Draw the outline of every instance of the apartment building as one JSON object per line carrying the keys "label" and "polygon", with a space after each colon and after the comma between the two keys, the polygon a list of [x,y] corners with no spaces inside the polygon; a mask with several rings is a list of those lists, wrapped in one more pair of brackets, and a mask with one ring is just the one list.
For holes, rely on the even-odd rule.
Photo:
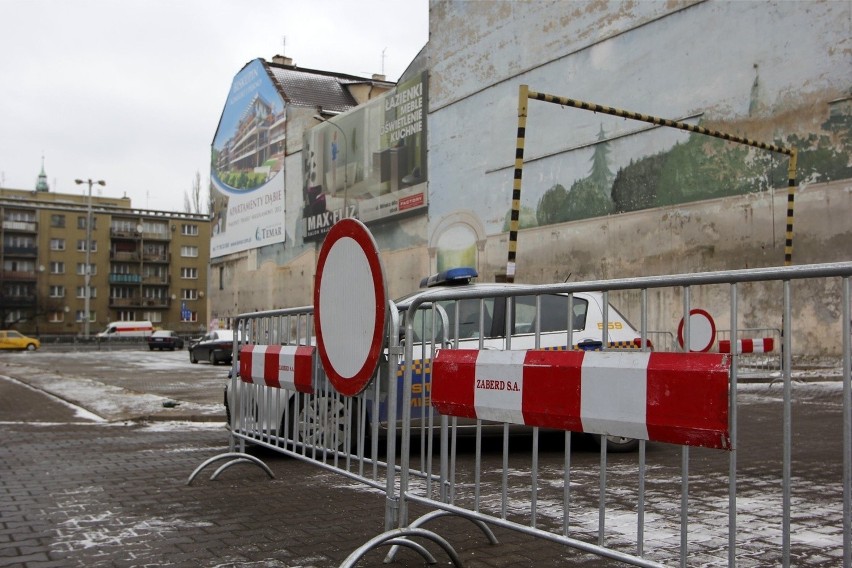
{"label": "apartment building", "polygon": [[[99,332],[111,321],[150,320],[158,327],[196,335],[208,325],[207,290],[211,222],[208,215],[135,209],[128,198],[91,197],[91,204],[85,195],[57,194],[40,187],[33,191],[0,188],[0,267],[0,326],[35,335],[84,335],[87,316],[90,335]],[[86,286],[87,256],[89,275],[88,315],[86,311]],[[91,216],[91,240],[87,243],[87,225]]]}

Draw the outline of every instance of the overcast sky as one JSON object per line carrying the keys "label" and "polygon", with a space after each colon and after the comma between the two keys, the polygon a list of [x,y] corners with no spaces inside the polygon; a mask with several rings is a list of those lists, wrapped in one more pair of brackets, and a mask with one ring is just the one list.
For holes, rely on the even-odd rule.
{"label": "overcast sky", "polygon": [[133,207],[183,212],[185,196],[199,171],[205,190],[209,177],[210,146],[233,78],[250,60],[286,53],[299,66],[368,77],[383,70],[388,80],[395,81],[428,40],[428,0],[0,0],[0,187],[34,190],[43,157],[51,192],[84,194],[88,186],[74,184],[76,178],[104,179],[107,186],[92,191],[111,197],[130,196]]}

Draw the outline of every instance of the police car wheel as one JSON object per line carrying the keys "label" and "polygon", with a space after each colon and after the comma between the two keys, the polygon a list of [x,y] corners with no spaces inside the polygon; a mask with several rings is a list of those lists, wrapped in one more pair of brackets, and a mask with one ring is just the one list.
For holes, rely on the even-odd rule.
{"label": "police car wheel", "polygon": [[296,410],[295,397],[290,401],[290,412],[291,422],[289,432],[289,437],[299,443],[314,446],[345,451],[346,434],[350,435],[349,452],[355,451],[354,437],[352,429],[346,426],[345,406],[343,398],[323,394],[319,395],[302,396],[299,401],[298,414]]}
{"label": "police car wheel", "polygon": [[[606,436],[607,452],[612,453],[625,453],[637,451],[639,444],[639,440],[631,438],[618,436]],[[600,436],[596,436],[597,443],[600,444]]]}

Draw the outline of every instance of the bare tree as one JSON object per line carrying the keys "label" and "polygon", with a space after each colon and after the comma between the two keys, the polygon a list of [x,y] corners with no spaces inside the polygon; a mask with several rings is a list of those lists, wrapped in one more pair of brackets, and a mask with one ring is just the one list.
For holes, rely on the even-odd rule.
{"label": "bare tree", "polygon": [[201,180],[200,172],[197,171],[190,192],[184,193],[184,210],[188,213],[205,213],[203,205],[207,206],[206,199],[202,199]]}

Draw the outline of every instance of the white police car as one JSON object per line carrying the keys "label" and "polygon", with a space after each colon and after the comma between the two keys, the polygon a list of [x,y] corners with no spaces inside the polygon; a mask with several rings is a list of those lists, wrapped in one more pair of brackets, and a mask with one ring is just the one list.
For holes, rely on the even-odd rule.
{"label": "white police car", "polygon": [[[570,297],[566,294],[552,294],[515,296],[511,291],[520,285],[500,283],[470,283],[478,274],[473,268],[455,268],[421,280],[421,289],[394,302],[404,316],[414,301],[432,288],[454,286],[459,290],[472,291],[482,298],[467,298],[437,302],[448,319],[447,329],[443,330],[443,319],[438,317],[436,329],[432,329],[432,315],[425,309],[418,310],[413,325],[415,343],[421,343],[422,336],[429,339],[432,332],[439,338],[446,331],[445,339],[455,346],[456,337],[460,348],[475,348],[496,349],[568,349],[569,304],[571,311],[572,348],[586,349],[615,348],[638,348],[641,344],[640,334],[611,303],[607,312],[607,334],[603,333],[604,324],[603,295],[598,292],[577,292]],[[536,330],[539,334],[539,344],[535,342]]]}
{"label": "white police car", "polygon": [[[410,399],[412,426],[417,425],[427,417],[430,405],[431,353],[437,348],[498,349],[563,349],[640,348],[640,334],[611,303],[607,311],[607,332],[604,333],[603,295],[598,292],[579,292],[572,294],[512,295],[519,285],[500,283],[471,283],[478,276],[473,268],[456,268],[422,279],[421,289],[394,302],[401,315],[401,341],[404,341],[405,323],[410,306],[436,288],[452,287],[465,295],[478,297],[453,299],[421,304],[412,322],[413,340],[412,382]],[[276,425],[271,429],[296,433],[299,442],[323,444],[335,438],[341,448],[346,432],[345,422],[342,418],[343,406],[339,398],[320,395],[303,397],[296,407],[291,393],[279,391],[290,399],[280,401],[274,408],[290,407],[291,423],[287,429],[281,420],[264,417],[259,422]],[[376,405],[371,387],[365,395],[367,422],[377,409],[380,424],[387,424],[387,397],[382,380],[382,392]],[[608,451],[633,451],[639,443],[629,438],[607,437]],[[402,356],[396,366],[397,408],[402,409],[404,366]],[[225,403],[227,410],[231,402],[226,386]],[[381,364],[379,373],[387,374],[388,364]],[[571,345],[568,344],[569,318],[571,326]],[[515,431],[530,431],[522,426]]]}
{"label": "white police car", "polygon": [[[437,287],[454,287],[465,295],[478,297],[441,300],[423,305],[418,309],[413,321],[414,359],[412,367],[411,408],[412,425],[424,416],[422,409],[429,407],[430,348],[446,347],[468,349],[524,350],[529,349],[564,350],[637,349],[641,347],[641,335],[626,318],[610,303],[606,315],[607,333],[604,333],[603,293],[597,292],[577,292],[572,294],[514,295],[521,285],[502,283],[471,283],[478,275],[473,268],[454,268],[421,280],[421,289],[394,302],[401,313],[403,334],[405,319],[414,301]],[[618,452],[634,451],[638,446],[638,440],[612,436],[607,438],[607,450]],[[401,394],[404,367],[400,364],[397,373]],[[379,405],[379,421],[386,422],[383,400]],[[517,427],[512,431],[529,432],[529,428]],[[571,328],[570,346],[568,342],[569,319]],[[397,407],[402,408],[402,397],[400,393]],[[502,428],[494,428],[495,432],[502,432]]]}

